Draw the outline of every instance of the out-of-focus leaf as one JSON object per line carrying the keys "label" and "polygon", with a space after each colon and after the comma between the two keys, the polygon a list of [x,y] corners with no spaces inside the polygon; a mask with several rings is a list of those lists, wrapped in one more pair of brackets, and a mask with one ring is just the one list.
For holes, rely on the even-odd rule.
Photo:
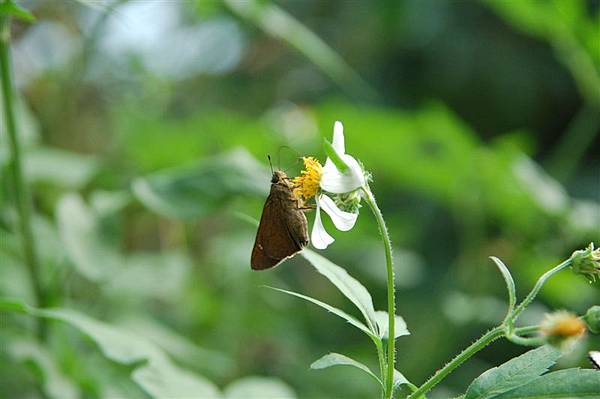
{"label": "out-of-focus leaf", "polygon": [[240,379],[233,382],[225,388],[224,395],[224,399],[294,399],[297,397],[293,390],[285,383],[275,378],[259,377],[252,376]]}
{"label": "out-of-focus leaf", "polygon": [[537,202],[540,208],[546,211],[550,214],[559,214],[567,210],[569,203],[569,199],[565,189],[555,180],[545,173],[541,167],[537,165],[534,161],[524,156],[517,158],[513,166],[513,171],[525,191],[529,192],[530,196]]}
{"label": "out-of-focus leaf", "polygon": [[132,187],[135,195],[140,202],[153,211],[162,215],[186,220],[203,216],[213,210],[221,207],[233,198],[240,196],[265,196],[268,191],[269,181],[267,169],[263,166],[245,150],[239,149],[229,153],[204,160],[196,165],[162,171],[135,180]]}
{"label": "out-of-focus leaf", "polygon": [[551,367],[561,355],[560,351],[551,346],[547,345],[528,352],[518,357],[512,359],[498,367],[490,369],[474,380],[467,390],[465,395],[465,399],[487,399],[494,398],[501,394],[528,383],[534,381],[534,385],[539,386],[537,378]]}
{"label": "out-of-focus leaf", "polygon": [[74,399],[79,397],[78,391],[75,385],[65,377],[48,351],[37,343],[32,341],[21,340],[12,342],[8,346],[8,350],[14,358],[22,362],[31,362],[38,370],[41,380],[41,386],[48,397],[55,399]]}
{"label": "out-of-focus leaf", "polygon": [[344,295],[359,309],[367,321],[369,326],[375,327],[377,323],[377,319],[374,308],[371,296],[367,289],[357,280],[348,274],[346,270],[341,267],[336,265],[322,256],[310,250],[307,249],[301,252],[301,253],[317,271],[323,275],[335,285],[340,291]]}
{"label": "out-of-focus leaf", "polygon": [[505,393],[498,396],[494,396],[494,399],[544,399],[548,398],[557,399],[600,399],[600,374],[597,370],[585,369],[567,369],[549,373],[538,378],[525,385]]}
{"label": "out-of-focus leaf", "polygon": [[78,272],[91,281],[102,281],[112,276],[123,262],[120,256],[101,240],[95,215],[77,194],[66,194],[59,202],[57,206],[57,221],[60,235],[70,259]]}
{"label": "out-of-focus leaf", "polygon": [[12,0],[4,2],[0,4],[0,16],[9,16],[17,18],[24,21],[31,22],[35,21],[35,18],[32,13],[28,10],[15,4]]}
{"label": "out-of-focus leaf", "polygon": [[344,319],[352,325],[364,332],[369,336],[374,339],[379,339],[370,329],[361,322],[341,310],[323,302],[305,295],[273,287],[269,287],[269,288],[294,296],[304,299],[317,305],[340,317]]}
{"label": "out-of-focus leaf", "polygon": [[155,253],[138,253],[121,258],[122,264],[118,269],[114,270],[112,275],[106,278],[103,288],[107,295],[116,297],[123,296],[144,300],[149,297],[157,298],[165,300],[174,300],[179,296],[181,288],[187,277],[191,268],[191,261],[186,254],[174,251],[170,252],[165,252]]}
{"label": "out-of-focus leaf", "polygon": [[324,42],[316,35],[291,15],[275,4],[262,2],[254,0],[226,0],[225,4],[236,14],[251,21],[267,33],[288,43],[301,52],[327,74],[344,89],[352,93],[369,98],[374,98],[378,95],[370,87],[348,64]]}
{"label": "out-of-focus leaf", "polygon": [[24,161],[25,173],[26,178],[33,183],[40,182],[49,183],[62,187],[72,189],[79,189],[88,183],[93,176],[97,173],[99,165],[98,161],[92,156],[86,156],[62,150],[43,147],[36,147],[26,152]]}
{"label": "out-of-focus leaf", "polygon": [[234,366],[232,359],[222,353],[200,347],[186,337],[180,335],[176,332],[157,322],[147,318],[136,317],[128,319],[119,323],[132,332],[142,335],[156,344],[163,350],[180,362],[187,366],[213,373],[218,376],[222,376],[231,371]]}
{"label": "out-of-focus leaf", "polygon": [[334,366],[351,366],[359,369],[363,371],[373,378],[382,386],[384,385],[379,378],[365,365],[351,358],[341,354],[335,353],[330,353],[325,355],[311,364],[311,369],[322,369]]}
{"label": "out-of-focus leaf", "polygon": [[185,370],[175,366],[172,363],[164,361],[151,361],[147,366],[140,367],[133,371],[132,376],[133,380],[143,388],[152,398],[161,399],[184,398],[199,398],[216,399],[221,398],[219,391],[213,384],[204,378]]}
{"label": "out-of-focus leaf", "polygon": [[[388,339],[388,326],[389,322],[388,317],[388,311],[376,311],[375,316],[380,338]],[[407,328],[406,322],[404,320],[401,316],[395,315],[395,329],[394,334],[396,339],[401,336],[410,335],[410,333]]]}
{"label": "out-of-focus leaf", "polygon": [[209,381],[204,378],[177,367],[169,359],[158,347],[141,336],[99,321],[70,309],[39,309],[28,306],[18,301],[0,298],[0,309],[19,311],[33,316],[46,318],[64,322],[74,327],[89,337],[95,342],[106,357],[116,362],[135,367],[132,376],[133,380],[145,391],[154,398],[199,397],[210,399],[221,397],[218,389]]}

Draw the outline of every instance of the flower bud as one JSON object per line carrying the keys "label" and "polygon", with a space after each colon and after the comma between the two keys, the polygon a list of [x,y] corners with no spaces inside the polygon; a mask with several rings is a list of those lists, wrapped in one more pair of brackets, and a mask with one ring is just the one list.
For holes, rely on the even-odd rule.
{"label": "flower bud", "polygon": [[545,336],[550,344],[557,346],[567,345],[573,341],[576,340],[584,335],[586,331],[586,324],[575,314],[563,310],[546,315],[545,320],[541,323],[540,328],[541,333]]}
{"label": "flower bud", "polygon": [[595,334],[600,334],[600,306],[597,305],[590,307],[583,318],[587,325],[589,331]]}
{"label": "flower bud", "polygon": [[594,249],[594,245],[592,241],[586,249],[575,251],[570,258],[572,263],[571,266],[573,271],[577,274],[583,275],[591,281],[589,282],[595,281],[597,277],[600,277],[600,249]]}

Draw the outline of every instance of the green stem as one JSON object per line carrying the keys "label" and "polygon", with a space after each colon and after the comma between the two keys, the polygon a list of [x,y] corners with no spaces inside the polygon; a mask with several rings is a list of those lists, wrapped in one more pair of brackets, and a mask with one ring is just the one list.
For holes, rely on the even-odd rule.
{"label": "green stem", "polygon": [[504,335],[504,327],[499,326],[489,331],[454,358],[443,368],[431,377],[413,393],[406,399],[419,399],[441,381],[455,369],[493,341]]}
{"label": "green stem", "polygon": [[[4,111],[4,118],[8,135],[11,155],[11,174],[15,203],[18,212],[24,260],[29,273],[37,308],[46,306],[44,291],[40,279],[37,255],[31,223],[30,211],[31,203],[23,175],[21,152],[14,111],[13,94],[13,86],[10,65],[9,45],[10,39],[10,26],[8,17],[0,17],[0,72]],[[45,337],[45,322],[40,320],[38,326],[38,333],[41,339]]]}
{"label": "green stem", "polygon": [[367,185],[363,190],[365,194],[367,204],[368,204],[376,219],[385,250],[387,276],[388,306],[388,330],[387,353],[387,370],[385,381],[385,398],[392,398],[393,394],[395,359],[395,286],[392,256],[392,249],[389,234],[381,212],[377,205],[375,198]]}
{"label": "green stem", "polygon": [[570,266],[572,262],[571,259],[567,259],[557,266],[543,274],[538,280],[535,286],[527,296],[515,309],[510,319],[513,324],[516,320],[520,314],[535,298],[547,280],[555,274],[564,269]]}

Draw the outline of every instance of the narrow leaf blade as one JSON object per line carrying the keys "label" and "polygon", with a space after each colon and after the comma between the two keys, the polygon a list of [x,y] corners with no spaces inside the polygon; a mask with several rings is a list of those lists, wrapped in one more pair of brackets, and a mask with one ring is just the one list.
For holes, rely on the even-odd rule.
{"label": "narrow leaf blade", "polygon": [[365,365],[351,358],[341,354],[335,353],[330,353],[325,355],[311,364],[311,369],[322,369],[331,367],[336,366],[349,366],[357,368],[365,372],[377,381],[380,385],[384,386],[383,385],[380,379]]}
{"label": "narrow leaf blade", "polygon": [[340,292],[348,298],[361,312],[365,318],[373,333],[375,328],[377,319],[375,313],[372,298],[367,289],[357,280],[348,274],[346,270],[330,261],[322,256],[310,250],[304,250],[302,254],[317,271],[323,275],[340,290]]}
{"label": "narrow leaf blade", "polygon": [[305,295],[294,292],[273,287],[267,287],[274,290],[288,294],[308,301],[315,304],[340,317],[344,319],[349,323],[365,333],[370,337],[377,340],[379,339],[370,329],[361,322],[355,318],[343,311],[326,303]]}

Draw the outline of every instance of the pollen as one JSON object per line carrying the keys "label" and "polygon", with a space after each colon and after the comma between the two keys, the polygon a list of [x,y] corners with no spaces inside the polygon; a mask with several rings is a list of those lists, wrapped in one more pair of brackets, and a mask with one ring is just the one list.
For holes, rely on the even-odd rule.
{"label": "pollen", "polygon": [[293,190],[293,194],[304,202],[315,196],[319,189],[319,186],[323,171],[321,165],[318,160],[313,157],[303,157],[304,169],[299,176],[292,179]]}

